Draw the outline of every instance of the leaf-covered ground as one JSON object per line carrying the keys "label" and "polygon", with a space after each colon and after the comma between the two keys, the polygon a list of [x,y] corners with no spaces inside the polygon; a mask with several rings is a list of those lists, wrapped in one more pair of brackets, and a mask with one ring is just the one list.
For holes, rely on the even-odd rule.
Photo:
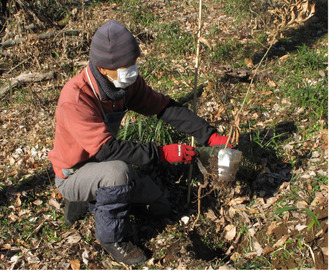
{"label": "leaf-covered ground", "polygon": [[[316,51],[327,47],[327,18],[318,9],[311,21],[289,31],[296,36],[292,43],[277,42],[269,54],[265,64],[255,78],[250,96],[239,116],[241,132],[238,144],[243,156],[235,183],[223,184],[218,180],[211,159],[206,176],[195,164],[193,170],[191,203],[187,204],[187,192],[188,166],[163,165],[155,169],[145,169],[155,180],[163,183],[165,192],[172,204],[172,212],[168,218],[154,219],[136,211],[131,217],[135,239],[146,251],[150,259],[139,268],[148,269],[328,269],[328,192],[327,179],[328,145],[327,116],[316,119],[310,117],[313,109],[295,107],[293,101],[280,93],[280,81],[275,75],[275,69],[286,61],[303,42]],[[88,60],[89,43],[94,31],[109,19],[116,19],[127,25],[139,39],[142,52],[140,62],[144,67],[145,76],[155,89],[192,104],[189,94],[193,88],[195,54],[188,53],[194,48],[197,27],[198,1],[148,1],[129,6],[120,1],[104,2],[77,1],[60,8],[62,12],[37,10],[29,6],[21,7],[23,1],[9,1],[9,15],[2,19],[0,72],[2,88],[12,79],[25,72],[56,72],[56,79],[31,83],[12,88],[1,96],[0,139],[0,269],[123,269],[132,268],[113,261],[101,248],[94,235],[94,219],[91,215],[69,227],[64,225],[62,208],[63,200],[54,185],[54,176],[46,154],[52,147],[55,123],[54,116],[56,102],[63,84],[84,67]],[[257,44],[256,33],[264,30],[256,18],[240,22],[233,16],[235,5],[228,13],[228,1],[204,1],[201,55],[197,112],[224,133],[228,134],[227,127],[233,113],[241,108],[255,66],[265,51]],[[183,30],[170,42],[162,36],[175,34],[175,27]],[[199,185],[205,183],[206,178],[210,183],[200,191],[202,198],[198,201]],[[239,46],[242,54],[230,54],[230,48]],[[215,61],[210,55],[218,53],[226,61]],[[159,26],[151,29],[144,26],[155,20]],[[21,39],[16,45],[8,46],[3,42]],[[327,78],[327,68],[319,71],[320,77]],[[39,35],[52,31],[53,35],[46,39]],[[282,80],[293,72],[288,70]],[[190,49],[176,51],[175,47]],[[163,25],[172,26],[169,32]],[[52,13],[52,18],[42,15]],[[321,128],[311,132],[314,126]]]}

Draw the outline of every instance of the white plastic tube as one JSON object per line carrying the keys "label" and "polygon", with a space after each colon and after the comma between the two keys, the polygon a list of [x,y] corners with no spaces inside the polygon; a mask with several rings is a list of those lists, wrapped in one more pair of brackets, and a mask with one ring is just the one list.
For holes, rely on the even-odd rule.
{"label": "white plastic tube", "polygon": [[220,180],[224,182],[233,182],[235,178],[236,174],[238,170],[240,161],[241,161],[242,153],[241,151],[229,148],[225,148],[227,149],[223,149],[218,152],[218,175]]}

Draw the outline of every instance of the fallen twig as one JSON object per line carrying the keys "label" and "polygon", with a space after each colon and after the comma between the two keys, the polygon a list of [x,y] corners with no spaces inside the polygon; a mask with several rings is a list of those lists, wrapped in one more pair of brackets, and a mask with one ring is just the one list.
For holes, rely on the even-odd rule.
{"label": "fallen twig", "polygon": [[29,3],[24,0],[16,0],[16,1],[21,7],[24,11],[30,14],[33,18],[35,23],[39,24],[38,25],[43,27],[43,23],[40,20],[32,10],[29,5]]}
{"label": "fallen twig", "polygon": [[44,218],[36,228],[25,238],[25,241],[27,241],[32,235],[40,230],[40,229],[44,224],[51,216],[49,215],[44,215]]}
{"label": "fallen twig", "polygon": [[29,58],[25,59],[10,69],[7,73],[9,74],[10,73],[18,67],[24,63],[30,60],[31,58],[32,57],[27,57]]}
{"label": "fallen twig", "polygon": [[316,262],[314,254],[312,249],[309,245],[304,242],[304,244],[309,250],[313,260],[314,264],[315,266],[316,264]]}
{"label": "fallen twig", "polygon": [[[53,37],[56,35],[62,35],[60,34],[69,35],[77,35],[82,31],[78,29],[72,30],[65,30],[57,31],[53,30],[39,35],[31,35],[32,39],[34,38],[36,40],[41,40]],[[16,38],[18,39],[8,40],[0,43],[0,47],[5,48],[17,45],[17,44],[26,42],[28,40],[25,38]]]}
{"label": "fallen twig", "polygon": [[55,77],[55,73],[53,70],[52,72],[44,73],[24,73],[6,83],[0,92],[0,97],[2,97],[8,92],[12,89],[28,83],[36,82],[53,79]]}

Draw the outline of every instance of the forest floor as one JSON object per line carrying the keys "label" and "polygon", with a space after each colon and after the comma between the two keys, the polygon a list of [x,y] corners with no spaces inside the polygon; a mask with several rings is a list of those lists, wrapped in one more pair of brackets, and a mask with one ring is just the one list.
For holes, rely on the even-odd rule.
{"label": "forest floor", "polygon": [[[191,190],[191,202],[187,204],[189,165],[162,165],[153,169],[142,169],[165,186],[164,190],[172,205],[172,211],[168,218],[154,219],[142,213],[131,214],[131,219],[135,240],[142,246],[149,258],[143,265],[130,267],[112,260],[102,249],[94,234],[94,216],[89,214],[71,227],[65,225],[63,218],[63,198],[54,185],[54,176],[47,155],[53,144],[55,124],[54,114],[60,91],[65,82],[84,68],[88,61],[89,44],[95,30],[109,19],[115,19],[125,24],[139,40],[142,53],[140,60],[141,72],[153,88],[192,105],[190,94],[193,88],[198,9],[198,1],[142,1],[138,5],[133,1],[69,1],[70,4],[60,5],[59,1],[47,1],[46,10],[23,1],[8,1],[8,15],[2,17],[0,73],[1,77],[0,130],[0,269],[328,269],[328,129],[326,111],[315,116],[316,107],[298,106],[292,98],[283,94],[281,88],[286,78],[297,74],[293,69],[279,75],[275,73],[304,47],[306,55],[312,50],[327,59],[327,3],[318,0],[315,14],[306,22],[288,31],[273,45],[253,82],[251,80],[257,64],[266,51],[260,44],[260,33],[267,33],[261,26],[261,16],[236,19],[236,14],[242,7],[233,5],[228,9],[229,4],[244,1],[204,1],[201,51],[198,86],[197,113],[228,136],[227,127],[232,120],[231,114],[241,108],[238,121],[241,129],[238,148],[243,154],[236,180],[231,183],[221,183],[217,176],[216,158],[205,165],[207,173],[194,164]],[[314,68],[316,76],[304,77],[303,81],[318,85],[318,90],[327,87],[327,63],[321,60],[321,66]],[[49,73],[50,79],[37,80],[28,73],[42,74]],[[23,74],[30,78],[30,82],[12,80]],[[249,85],[252,93],[243,104]],[[202,197],[198,198],[200,184],[208,184],[200,190]]]}

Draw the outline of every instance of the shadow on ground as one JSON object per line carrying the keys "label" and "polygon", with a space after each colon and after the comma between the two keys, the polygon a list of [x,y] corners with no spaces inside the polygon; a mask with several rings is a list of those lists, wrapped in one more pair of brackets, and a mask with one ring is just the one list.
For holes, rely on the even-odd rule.
{"label": "shadow on ground", "polygon": [[283,183],[291,180],[292,176],[292,165],[285,161],[283,161],[279,154],[275,151],[274,147],[278,144],[282,145],[282,141],[291,136],[291,134],[297,131],[297,128],[293,122],[284,121],[284,122],[279,123],[275,129],[260,130],[256,131],[252,130],[247,134],[241,134],[239,142],[239,149],[243,154],[243,158],[236,178],[247,185],[251,197],[256,194],[258,196],[265,198],[272,197]]}

